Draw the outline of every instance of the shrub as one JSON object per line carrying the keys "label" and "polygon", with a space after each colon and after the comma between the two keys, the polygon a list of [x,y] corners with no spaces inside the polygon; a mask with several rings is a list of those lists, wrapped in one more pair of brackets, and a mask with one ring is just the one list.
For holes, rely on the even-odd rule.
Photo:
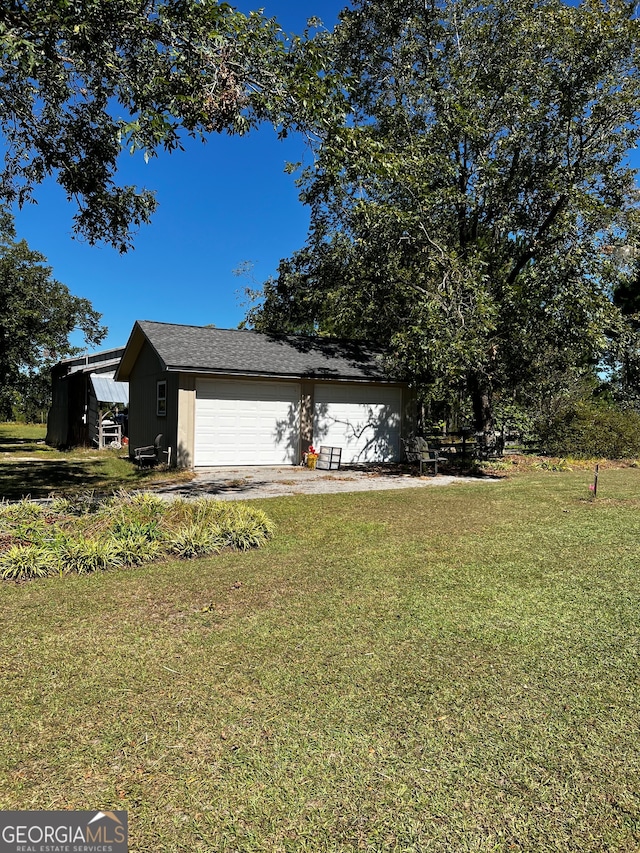
{"label": "shrub", "polygon": [[200,523],[193,523],[175,532],[169,542],[169,548],[171,552],[182,558],[189,559],[217,552],[226,543],[219,527]]}
{"label": "shrub", "polygon": [[537,425],[541,445],[540,450],[544,455],[618,459],[640,457],[640,413],[581,403]]}
{"label": "shrub", "polygon": [[121,564],[127,566],[136,565],[150,561],[157,557],[160,552],[160,545],[158,541],[152,540],[143,535],[141,536],[132,535],[125,538],[121,538],[114,543],[116,547]]}
{"label": "shrub", "polygon": [[27,499],[14,503],[0,503],[0,519],[10,522],[16,523],[34,521],[41,518],[44,512],[43,506]]}
{"label": "shrub", "polygon": [[65,541],[60,547],[58,554],[62,570],[66,573],[88,574],[100,570],[115,568],[123,565],[123,560],[121,550],[116,542],[106,540],[78,539]]}
{"label": "shrub", "polygon": [[0,554],[0,576],[4,579],[18,580],[45,577],[58,572],[58,564],[56,556],[52,551],[40,545],[28,545],[13,545]]}

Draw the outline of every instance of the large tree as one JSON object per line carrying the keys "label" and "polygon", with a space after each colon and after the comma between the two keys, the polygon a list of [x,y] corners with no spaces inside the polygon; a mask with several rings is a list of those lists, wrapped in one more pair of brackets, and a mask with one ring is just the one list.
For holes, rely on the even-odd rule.
{"label": "large tree", "polygon": [[4,162],[0,175],[0,200],[24,203],[44,178],[53,175],[78,207],[74,228],[90,241],[107,240],[124,252],[131,244],[131,227],[148,221],[156,203],[152,192],[117,184],[117,160],[122,149],[142,149],[148,157],[162,147],[171,150],[179,146],[181,133],[203,136],[225,130],[241,134],[259,119],[268,118],[282,129],[293,122],[317,69],[313,51],[305,52],[306,68],[294,59],[298,40],[287,40],[276,23],[255,12],[245,16],[226,3],[207,0],[11,0],[0,8],[0,131],[4,138]]}
{"label": "large tree", "polygon": [[61,358],[79,352],[70,344],[69,335],[76,330],[83,332],[86,345],[98,345],[107,331],[100,323],[100,314],[94,310],[88,300],[72,295],[67,287],[54,279],[44,257],[39,253],[30,249],[24,240],[16,241],[11,215],[4,209],[0,209],[0,419],[11,419],[13,407],[33,386],[34,378],[42,374],[45,368]]}
{"label": "large tree", "polygon": [[472,400],[476,430],[492,435],[495,396],[537,387],[548,377],[588,370],[606,350],[609,330],[620,320],[611,292],[619,272],[611,246],[624,243],[637,215],[635,174],[626,157],[638,138],[640,75],[636,66],[638,25],[632,2],[588,0],[576,8],[558,0],[495,0],[487,4],[458,0],[356,0],[330,36],[321,36],[332,61],[331,78],[347,99],[349,109],[342,124],[319,126],[314,166],[301,174],[302,199],[311,207],[311,227],[307,245],[281,264],[277,278],[265,284],[262,302],[249,313],[249,322],[260,328],[362,336],[383,343],[407,375],[441,397],[465,391]]}

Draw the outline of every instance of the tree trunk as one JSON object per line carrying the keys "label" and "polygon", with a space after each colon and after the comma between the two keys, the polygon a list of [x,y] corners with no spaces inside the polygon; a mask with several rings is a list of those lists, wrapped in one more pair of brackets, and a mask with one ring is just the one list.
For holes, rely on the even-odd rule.
{"label": "tree trunk", "polygon": [[474,420],[474,427],[480,456],[485,458],[495,451],[496,444],[495,423],[492,404],[492,391],[490,383],[485,377],[473,376],[469,383]]}

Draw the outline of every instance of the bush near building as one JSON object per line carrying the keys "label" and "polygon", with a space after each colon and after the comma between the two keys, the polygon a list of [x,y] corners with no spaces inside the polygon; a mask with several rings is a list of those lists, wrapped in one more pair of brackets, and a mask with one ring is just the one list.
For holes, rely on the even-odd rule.
{"label": "bush near building", "polygon": [[623,410],[584,402],[578,403],[537,425],[537,432],[540,439],[540,453],[552,456],[594,457],[613,459],[634,458],[640,456],[640,413],[628,410]]}

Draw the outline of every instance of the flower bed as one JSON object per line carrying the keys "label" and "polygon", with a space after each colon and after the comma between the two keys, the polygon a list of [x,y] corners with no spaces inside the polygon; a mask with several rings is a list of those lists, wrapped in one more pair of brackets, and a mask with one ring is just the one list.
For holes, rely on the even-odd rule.
{"label": "flower bed", "polygon": [[247,549],[262,546],[274,533],[274,524],[263,511],[246,505],[205,499],[165,501],[152,493],[119,494],[103,501],[88,494],[72,501],[59,499],[46,506],[26,500],[15,504],[0,504],[0,579],[18,580],[74,573],[85,574],[100,570],[125,567],[169,557],[190,558],[216,553],[225,548]]}

